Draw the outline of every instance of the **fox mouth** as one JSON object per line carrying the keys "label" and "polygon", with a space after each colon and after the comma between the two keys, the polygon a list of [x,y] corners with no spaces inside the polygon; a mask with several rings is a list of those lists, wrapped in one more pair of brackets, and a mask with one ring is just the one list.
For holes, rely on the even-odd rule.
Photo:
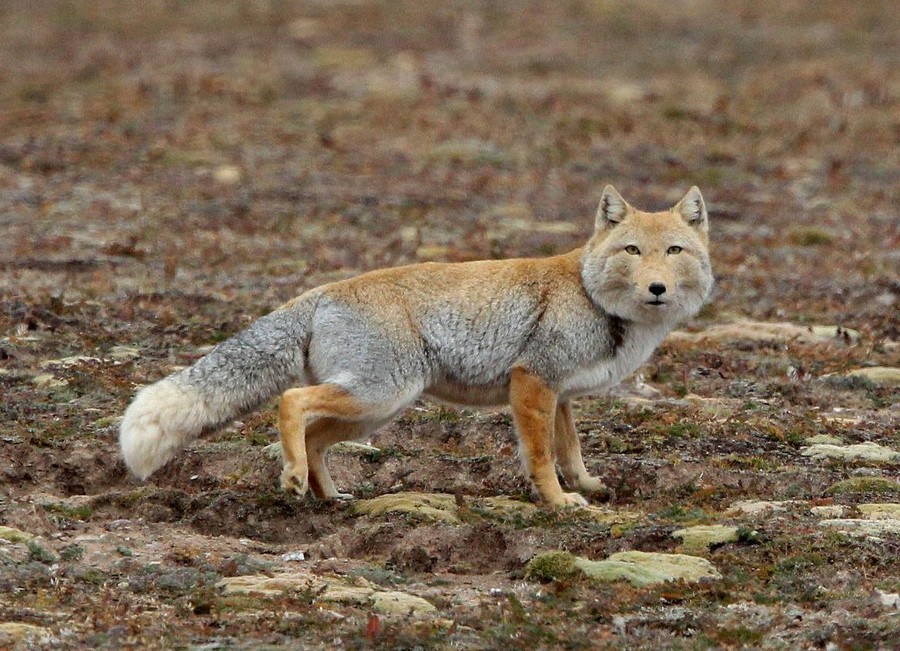
{"label": "fox mouth", "polygon": [[649,305],[658,306],[664,305],[667,303],[657,298],[656,299],[649,301],[645,302]]}

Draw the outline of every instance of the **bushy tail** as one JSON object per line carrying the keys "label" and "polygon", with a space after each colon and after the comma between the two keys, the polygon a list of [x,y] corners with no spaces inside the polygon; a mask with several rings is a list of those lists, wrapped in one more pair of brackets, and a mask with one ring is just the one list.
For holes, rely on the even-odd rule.
{"label": "bushy tail", "polygon": [[218,345],[207,355],[191,366],[139,391],[125,413],[120,428],[120,446],[125,462],[135,475],[143,480],[176,455],[184,446],[204,433],[213,431],[257,406],[270,397],[302,382],[304,375],[304,363],[315,299],[305,296],[289,306],[264,316],[246,329]]}

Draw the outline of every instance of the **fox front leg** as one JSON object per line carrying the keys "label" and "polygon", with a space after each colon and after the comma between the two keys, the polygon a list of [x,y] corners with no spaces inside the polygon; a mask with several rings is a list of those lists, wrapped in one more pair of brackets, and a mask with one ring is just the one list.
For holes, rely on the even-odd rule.
{"label": "fox front leg", "polygon": [[566,484],[570,487],[577,487],[582,491],[589,493],[605,493],[609,491],[600,479],[589,474],[584,464],[577,432],[571,406],[568,401],[561,401],[557,406],[555,422],[554,443],[554,449],[559,467]]}
{"label": "fox front leg", "polygon": [[520,367],[515,367],[511,374],[509,398],[515,424],[526,467],[530,477],[543,500],[549,505],[557,507],[583,506],[588,503],[581,494],[563,492],[558,479],[554,465],[552,444],[556,422],[557,394],[536,375]]}

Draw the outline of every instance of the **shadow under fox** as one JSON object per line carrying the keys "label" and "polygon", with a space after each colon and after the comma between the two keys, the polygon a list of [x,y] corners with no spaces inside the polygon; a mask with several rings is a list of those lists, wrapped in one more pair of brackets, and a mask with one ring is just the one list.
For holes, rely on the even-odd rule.
{"label": "shadow under fox", "polygon": [[[694,186],[673,209],[653,214],[635,210],[607,185],[596,214],[594,234],[582,248],[554,257],[458,263],[426,263],[376,271],[307,291],[219,345],[193,365],[139,391],[124,415],[119,440],[127,466],[140,478],[146,478],[192,440],[227,423],[280,392],[279,427],[284,459],[281,486],[302,496],[310,489],[319,498],[350,497],[338,491],[325,464],[326,448],[339,441],[366,437],[424,394],[451,403],[476,406],[509,404],[529,477],[546,503],[556,506],[587,504],[581,493],[602,491],[603,483],[588,473],[583,461],[570,403],[571,398],[611,388],[641,365],[678,322],[696,313],[708,297],[713,281],[708,253],[708,214],[700,191]],[[556,468],[569,488],[581,492],[563,492]]]}

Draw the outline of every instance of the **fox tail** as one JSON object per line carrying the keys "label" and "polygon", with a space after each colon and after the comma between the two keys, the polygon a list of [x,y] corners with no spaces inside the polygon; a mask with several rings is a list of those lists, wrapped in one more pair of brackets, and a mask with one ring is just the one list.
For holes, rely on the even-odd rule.
{"label": "fox tail", "polygon": [[127,466],[139,479],[145,479],[172,458],[186,445],[203,434],[211,432],[256,407],[269,398],[293,386],[304,383],[305,352],[307,348],[315,300],[301,300],[258,319],[246,329],[218,345],[194,364],[140,390],[125,412],[120,428],[120,448]]}

